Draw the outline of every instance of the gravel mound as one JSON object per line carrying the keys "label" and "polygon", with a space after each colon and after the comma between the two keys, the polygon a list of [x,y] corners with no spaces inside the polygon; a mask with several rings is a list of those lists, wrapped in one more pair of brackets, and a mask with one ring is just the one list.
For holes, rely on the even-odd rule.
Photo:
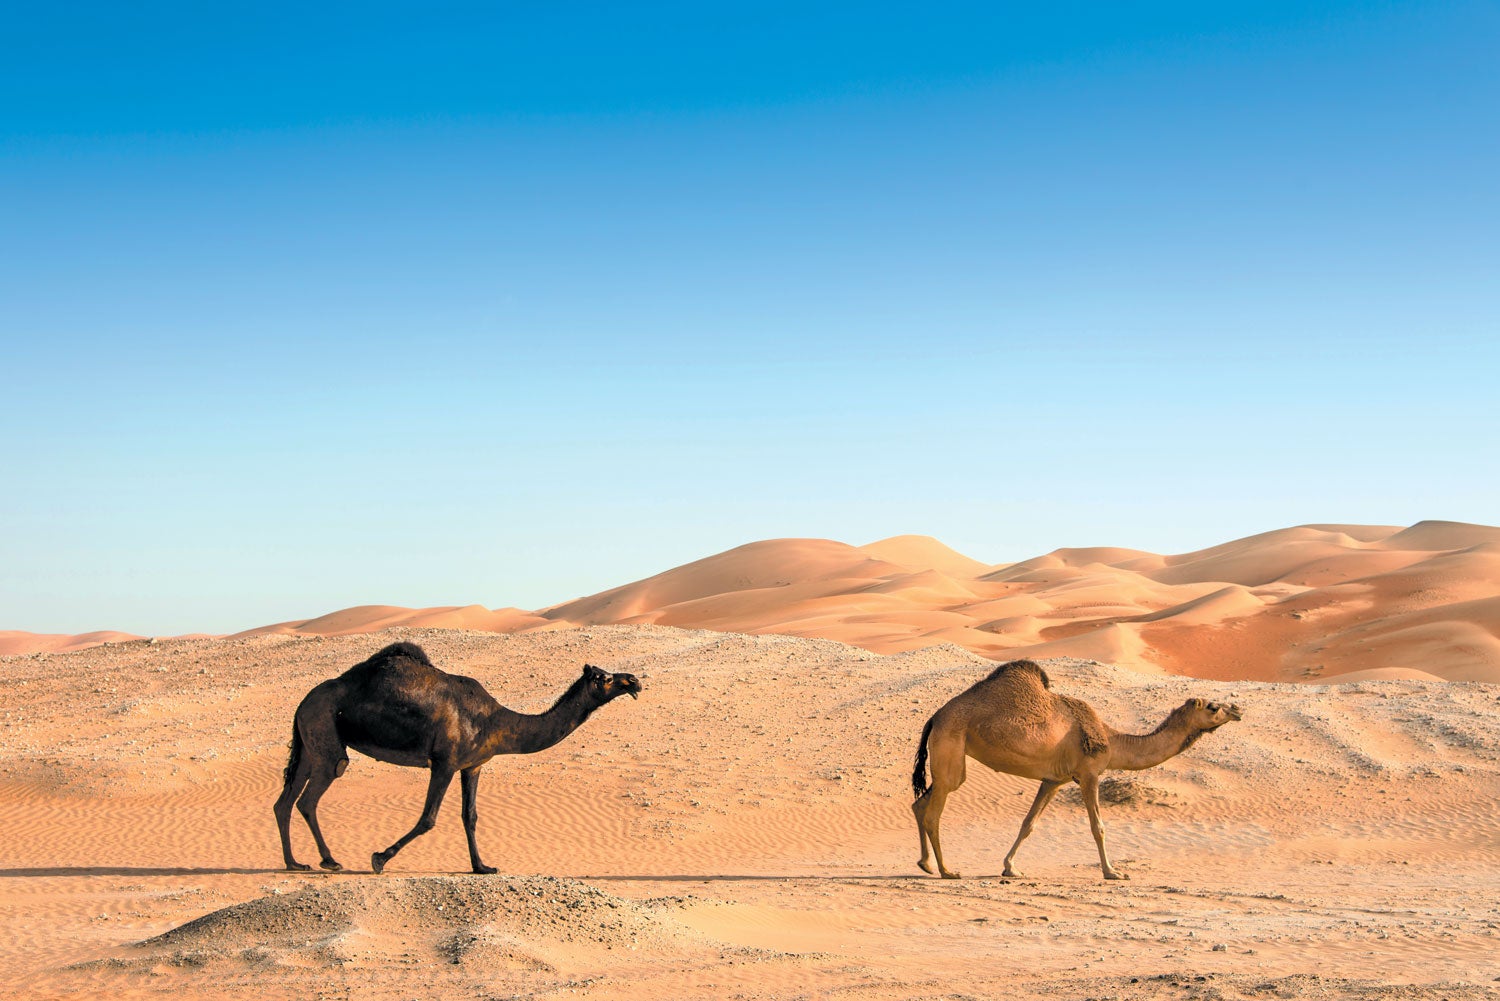
{"label": "gravel mound", "polygon": [[670,913],[685,902],[684,897],[643,902],[617,897],[575,880],[550,877],[455,876],[390,879],[332,880],[287,894],[274,894],[215,911],[137,945],[144,964],[193,967],[236,958],[256,964],[337,966],[395,950],[457,964],[479,959],[514,967],[550,968],[549,955],[558,949],[654,951],[675,950],[694,943],[697,935],[674,921]]}

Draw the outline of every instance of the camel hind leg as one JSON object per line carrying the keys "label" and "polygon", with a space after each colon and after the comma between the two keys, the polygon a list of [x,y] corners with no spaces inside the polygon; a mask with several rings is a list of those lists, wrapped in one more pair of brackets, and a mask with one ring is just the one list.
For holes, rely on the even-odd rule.
{"label": "camel hind leg", "polygon": [[917,865],[921,870],[930,874],[934,871],[929,860],[931,856],[928,836],[924,827],[925,812],[930,801],[930,790],[917,797],[911,808],[916,821],[919,838],[920,855]]}
{"label": "camel hind leg", "polygon": [[308,782],[312,768],[312,763],[304,752],[303,741],[294,723],[290,758],[285,771],[284,787],[273,808],[277,823],[283,850],[285,869],[296,871],[305,871],[311,869],[308,865],[298,862],[293,855],[290,842],[290,820],[293,804]]}
{"label": "camel hind leg", "polygon": [[309,828],[320,854],[320,868],[337,872],[343,868],[331,855],[318,823],[316,811],[319,800],[332,782],[345,771],[348,763],[347,752],[335,729],[333,712],[315,689],[299,707],[295,715],[291,758],[288,765],[285,786],[274,808],[283,842],[284,861],[288,869],[306,871],[309,867],[296,861],[291,852],[289,833],[290,812],[294,802]]}
{"label": "camel hind leg", "polygon": [[934,872],[929,863],[928,847],[930,842],[932,857],[936,860],[937,871],[943,878],[954,879],[961,878],[959,873],[948,870],[944,863],[940,841],[939,824],[947,796],[963,784],[966,777],[965,749],[962,742],[946,741],[934,734],[930,744],[931,787],[913,802],[912,808],[918,827],[921,852],[918,865],[924,872]]}
{"label": "camel hind leg", "polygon": [[347,758],[341,755],[332,762],[326,760],[318,762],[314,765],[306,787],[297,801],[297,808],[304,818],[312,834],[320,854],[320,867],[329,871],[341,871],[344,867],[333,858],[321,832],[316,813],[317,804],[330,785],[347,768]]}

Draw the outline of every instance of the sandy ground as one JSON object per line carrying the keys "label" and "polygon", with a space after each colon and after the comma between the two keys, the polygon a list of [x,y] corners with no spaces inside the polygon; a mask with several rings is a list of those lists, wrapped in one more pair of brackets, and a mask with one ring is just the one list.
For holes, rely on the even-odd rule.
{"label": "sandy ground", "polygon": [[[0,924],[0,981],[26,997],[719,998],[1472,998],[1500,996],[1500,686],[1408,680],[1296,685],[1155,676],[1078,659],[1047,662],[1056,690],[1087,699],[1117,728],[1146,732],[1186,697],[1233,698],[1246,714],[1171,761],[1112,786],[1105,812],[1115,862],[1132,880],[1103,882],[1081,805],[1061,796],[1017,859],[1024,878],[1000,879],[1001,861],[1033,791],[1030,783],[975,768],[944,814],[944,853],[966,879],[946,882],[919,873],[908,782],[919,728],[937,707],[987,673],[990,664],[954,644],[884,656],[829,640],[728,634],[643,625],[501,633],[426,629],[332,638],[281,635],[123,643],[0,659]],[[536,755],[496,758],[481,781],[479,841],[499,876],[469,876],[455,788],[436,827],[374,877],[366,860],[414,822],[426,775],[357,756],[323,801],[320,817],[347,874],[283,873],[273,816],[294,706],[310,687],[397,638],[419,641],[440,666],[479,678],[504,705],[542,712],[588,662],[642,677],[643,697],[609,704],[562,744]],[[297,852],[316,857],[305,827],[294,817]]]}

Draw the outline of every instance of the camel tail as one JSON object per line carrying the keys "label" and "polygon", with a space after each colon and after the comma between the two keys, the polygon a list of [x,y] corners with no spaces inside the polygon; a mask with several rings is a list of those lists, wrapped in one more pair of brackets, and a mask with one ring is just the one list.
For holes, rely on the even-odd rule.
{"label": "camel tail", "polygon": [[293,735],[290,744],[289,760],[284,772],[284,786],[290,786],[297,771],[303,748],[303,741],[299,729],[294,719]]}
{"label": "camel tail", "polygon": [[912,786],[915,796],[920,797],[926,794],[930,788],[926,778],[926,769],[928,757],[928,739],[936,718],[936,714],[928,720],[922,731],[915,759],[912,780]]}

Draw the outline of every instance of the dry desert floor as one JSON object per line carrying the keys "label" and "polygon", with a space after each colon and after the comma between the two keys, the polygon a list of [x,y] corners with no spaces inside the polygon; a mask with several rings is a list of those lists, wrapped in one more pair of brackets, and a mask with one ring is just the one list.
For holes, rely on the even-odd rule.
{"label": "dry desert floor", "polygon": [[[1403,679],[1315,685],[1210,681],[1141,673],[1077,658],[1046,661],[1055,690],[1089,700],[1118,729],[1147,732],[1187,696],[1235,700],[1245,715],[1162,766],[1111,784],[1105,813],[1114,861],[1132,880],[1104,882],[1077,794],[1059,797],[1017,859],[1024,878],[1001,879],[1002,859],[1034,790],[1031,783],[975,767],[944,815],[945,855],[967,878],[947,882],[919,873],[909,779],[919,730],[933,710],[986,674],[993,664],[951,643],[884,656],[830,640],[707,632],[654,625],[607,625],[512,634],[414,628],[338,637],[276,635],[122,643],[0,659],[0,923],[0,981],[24,997],[609,998],[1482,998],[1500,993],[1500,685]],[[283,872],[271,804],[279,790],[294,706],[307,690],[397,638],[419,642],[442,668],[479,678],[504,705],[540,713],[590,663],[642,677],[643,697],[610,703],[563,743],[537,755],[495,758],[479,787],[479,842],[499,876],[469,876],[455,787],[436,827],[375,877],[367,859],[415,822],[427,775],[356,756],[322,802],[321,820],[345,874]],[[294,816],[294,843],[304,860],[317,858],[305,826]]]}

